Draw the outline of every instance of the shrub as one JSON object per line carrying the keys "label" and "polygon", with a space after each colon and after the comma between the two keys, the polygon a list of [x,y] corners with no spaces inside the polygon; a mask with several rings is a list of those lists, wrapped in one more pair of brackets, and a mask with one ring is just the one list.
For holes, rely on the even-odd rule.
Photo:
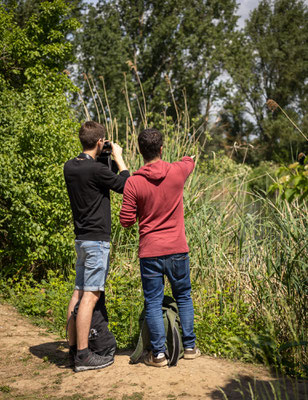
{"label": "shrub", "polygon": [[195,310],[196,318],[195,328],[199,347],[205,353],[221,357],[234,358],[238,358],[247,361],[253,361],[253,356],[249,347],[245,342],[252,336],[252,328],[250,318],[251,313],[249,304],[244,303],[240,298],[238,301],[234,298],[234,293],[228,288],[222,292],[218,291],[212,294],[207,292],[203,285],[199,290],[201,291],[200,296],[202,296],[202,302],[195,303]]}
{"label": "shrub", "polygon": [[38,282],[34,279],[32,274],[24,274],[21,279],[16,280],[13,278],[1,279],[0,286],[2,297],[7,300],[16,307],[18,311],[31,317],[35,317],[35,321],[46,326],[52,331],[56,332],[64,337],[66,323],[67,307],[73,290],[74,284],[73,274],[69,275],[69,279],[64,279],[63,275],[51,270],[47,272],[46,280]]}
{"label": "shrub", "polygon": [[1,141],[0,160],[2,168],[0,180],[0,263],[3,274],[12,276],[17,273],[31,271],[42,277],[47,270],[63,268],[69,270],[72,264],[72,231],[70,211],[62,173],[63,163],[78,151],[78,141],[76,135],[78,125],[71,107],[66,97],[76,90],[62,71],[66,63],[72,61],[72,46],[66,36],[79,26],[76,19],[70,17],[70,8],[64,0],[56,0],[52,2],[40,2],[37,12],[30,16],[22,27],[15,24],[13,13],[7,12],[3,5],[0,5],[0,40],[1,48],[5,49],[5,56],[0,58],[0,137]]}
{"label": "shrub", "polygon": [[[54,84],[43,78],[36,81],[22,93],[7,89],[0,94],[0,105],[2,109],[0,117],[0,135],[2,145],[0,151],[0,162],[2,166],[2,172],[0,180],[0,211],[1,229],[0,233],[1,245],[0,261],[3,273],[11,276],[21,270],[34,272],[42,276],[47,269],[71,268],[74,257],[72,223],[70,208],[63,175],[63,165],[65,161],[77,153],[79,146],[76,133],[78,127],[64,94],[54,93]],[[63,83],[62,90],[67,89]],[[44,86],[44,92],[40,89]]]}

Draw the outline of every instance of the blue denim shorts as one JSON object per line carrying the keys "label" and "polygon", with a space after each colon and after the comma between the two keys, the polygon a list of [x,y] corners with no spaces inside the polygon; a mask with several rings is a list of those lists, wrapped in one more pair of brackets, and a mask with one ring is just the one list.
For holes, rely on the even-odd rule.
{"label": "blue denim shorts", "polygon": [[94,291],[104,291],[104,287],[109,269],[109,262],[110,244],[109,242],[101,241],[75,240],[75,248],[77,253],[75,290]]}

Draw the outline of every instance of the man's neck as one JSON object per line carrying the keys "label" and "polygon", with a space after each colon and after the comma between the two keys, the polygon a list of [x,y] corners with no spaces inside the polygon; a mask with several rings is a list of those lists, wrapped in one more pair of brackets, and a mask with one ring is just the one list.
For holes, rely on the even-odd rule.
{"label": "man's neck", "polygon": [[84,150],[83,153],[90,155],[95,161],[96,157],[96,149],[92,149],[94,150]]}
{"label": "man's neck", "polygon": [[148,161],[144,160],[144,165],[146,165],[154,163],[162,159],[161,158],[160,156],[158,157],[157,157],[152,160]]}

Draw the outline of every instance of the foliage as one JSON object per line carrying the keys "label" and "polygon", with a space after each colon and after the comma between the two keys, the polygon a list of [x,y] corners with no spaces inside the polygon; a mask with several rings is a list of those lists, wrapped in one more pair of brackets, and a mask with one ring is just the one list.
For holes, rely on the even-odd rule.
{"label": "foliage", "polygon": [[248,177],[248,189],[254,193],[264,194],[265,196],[269,189],[275,178],[275,173],[276,175],[279,165],[270,161],[263,161],[257,167],[252,168],[251,172]]}
{"label": "foliage", "polygon": [[9,85],[19,89],[26,83],[38,76],[46,75],[47,73],[63,71],[67,64],[73,60],[73,50],[72,45],[66,38],[68,34],[79,27],[78,21],[73,18],[69,18],[70,9],[64,0],[56,0],[51,2],[41,2],[38,11],[30,16],[24,27],[19,26],[14,20],[14,16],[13,12],[6,12],[3,5],[0,6],[1,45],[0,68],[0,84],[2,79]]}
{"label": "foliage", "polygon": [[233,297],[232,291],[228,287],[222,292],[217,290],[216,293],[208,293],[205,288],[200,285],[199,289],[196,287],[192,289],[200,293],[197,294],[202,298],[202,302],[195,303],[195,329],[198,340],[198,345],[204,352],[218,357],[235,358],[239,358],[248,361],[253,361],[253,355],[249,346],[245,344],[245,339],[248,340],[252,334],[252,328],[250,325],[250,315],[249,304],[245,304],[242,300],[237,301]]}
{"label": "foliage", "polygon": [[44,269],[70,268],[73,256],[71,218],[62,171],[64,162],[78,152],[79,144],[75,134],[78,126],[65,94],[75,90],[65,74],[60,74],[56,68],[62,68],[71,50],[71,46],[63,42],[67,27],[72,25],[69,20],[59,22],[67,10],[66,4],[58,0],[51,3],[42,3],[40,16],[32,16],[25,28],[18,27],[12,20],[12,14],[7,14],[1,6],[0,17],[5,24],[0,24],[2,30],[1,43],[7,54],[0,62],[0,105],[2,111],[0,117],[0,133],[1,141],[0,160],[2,167],[0,182],[0,239],[0,262],[3,273],[12,275],[18,271],[35,271],[42,275]]}
{"label": "foliage", "polygon": [[[226,83],[226,99],[221,112],[220,119],[214,132],[226,146],[233,146],[234,141],[246,148],[247,143],[254,146],[248,152],[247,160],[256,163],[261,159],[277,161],[290,160],[290,150],[295,157],[301,151],[305,152],[307,145],[301,136],[288,123],[285,117],[277,110],[272,113],[266,109],[265,104],[268,99],[274,99],[281,107],[286,109],[288,113],[304,131],[307,131],[307,84],[306,80],[308,69],[306,44],[308,39],[307,18],[308,9],[306,4],[301,0],[262,0],[257,7],[251,14],[244,31],[238,33],[238,40],[228,47],[229,57],[226,68],[231,78],[230,82]],[[243,151],[233,155],[242,162],[243,156]]]}
{"label": "foliage", "polygon": [[231,158],[226,156],[223,151],[217,153],[213,153],[210,157],[209,155],[205,155],[201,158],[200,163],[200,168],[203,174],[212,178],[216,175],[218,179],[224,176],[236,176],[240,177],[244,176],[252,171],[252,168],[244,164],[238,164]]}
{"label": "foliage", "polygon": [[[33,14],[37,14],[41,12],[40,11],[41,3],[45,2],[45,0],[2,0],[3,5],[4,5],[6,10],[12,11],[14,16],[14,20],[19,26],[24,27]],[[66,0],[65,3],[69,5],[69,6],[72,11],[74,17],[80,17],[82,9],[84,5],[82,1],[78,0]]]}
{"label": "foliage", "polygon": [[128,264],[124,264],[122,259],[121,264],[115,265],[108,278],[106,289],[106,303],[110,322],[109,326],[116,338],[118,348],[131,348],[135,346],[137,342],[139,333],[139,316],[143,307],[143,294],[141,288],[140,276],[133,270],[134,266]]}
{"label": "foliage", "polygon": [[65,334],[66,319],[67,313],[67,305],[70,299],[73,288],[73,277],[71,274],[68,280],[64,279],[63,275],[55,273],[54,271],[48,271],[46,279],[39,283],[34,279],[32,274],[25,274],[21,279],[15,280],[14,278],[2,279],[0,283],[1,294],[4,299],[8,299],[17,309],[21,313],[36,318],[37,323],[42,323],[42,316],[45,317],[43,324],[50,329],[63,335]]}
{"label": "foliage", "polygon": [[[65,338],[67,311],[67,307],[71,297],[74,286],[74,278],[75,274],[71,270],[69,275],[65,277],[57,271],[53,271],[49,270],[45,279],[38,282],[31,273],[23,275],[21,279],[9,278],[0,280],[0,292],[3,299],[8,301],[16,307],[18,311],[31,317],[37,323],[45,326],[50,330],[57,333]],[[135,345],[139,331],[138,319],[143,307],[143,299],[141,291],[139,276],[134,273],[132,277],[129,270],[122,264],[122,273],[118,273],[111,272],[107,284],[106,290],[108,294],[106,298],[106,302],[110,324],[110,328],[116,337],[118,348],[131,347]]]}
{"label": "foliage", "polygon": [[[232,37],[236,24],[237,18],[235,14],[236,4],[235,0],[228,0],[223,2],[199,0],[195,1],[174,0],[162,1],[114,1],[101,0],[95,7],[90,5],[83,19],[83,28],[76,41],[80,56],[79,73],[85,72],[93,76],[96,83],[99,76],[103,76],[111,109],[115,111],[121,127],[125,127],[126,118],[125,91],[123,83],[123,72],[127,77],[127,84],[134,111],[140,103],[145,114],[149,111],[160,112],[162,105],[171,101],[173,96],[180,110],[185,110],[185,95],[192,117],[202,114],[204,123],[206,123],[212,103],[219,95],[220,85],[219,78],[223,72],[222,68],[226,48]],[[168,108],[168,113],[175,118],[177,114],[173,101]],[[79,83],[86,89],[87,99],[90,94],[86,84],[83,80]],[[143,82],[144,92],[140,90],[139,81]],[[143,94],[147,102],[143,102]],[[94,114],[96,108],[92,107]]]}
{"label": "foliage", "polygon": [[70,267],[74,255],[72,247],[73,239],[72,227],[70,210],[63,177],[63,164],[68,158],[72,157],[78,152],[79,144],[75,135],[78,125],[75,121],[64,95],[57,92],[60,88],[56,88],[56,94],[53,81],[42,78],[38,80],[21,93],[11,90],[3,90],[0,96],[0,101],[2,112],[0,117],[1,125],[0,132],[2,144],[0,152],[0,162],[3,167],[0,182],[0,193],[1,247],[0,260],[3,272],[11,274],[23,269],[41,272],[37,269],[42,265],[54,269]]}
{"label": "foliage", "polygon": [[269,191],[272,192],[278,190],[279,194],[279,198],[284,199],[291,203],[294,199],[298,199],[301,203],[308,195],[308,159],[306,156],[306,161],[302,165],[298,162],[292,164],[288,166],[282,166],[278,169],[277,174],[278,180],[270,186]]}

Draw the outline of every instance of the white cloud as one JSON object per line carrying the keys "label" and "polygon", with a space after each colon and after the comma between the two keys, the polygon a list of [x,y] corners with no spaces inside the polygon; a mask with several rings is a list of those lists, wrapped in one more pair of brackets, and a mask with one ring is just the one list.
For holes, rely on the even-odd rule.
{"label": "white cloud", "polygon": [[249,16],[249,13],[259,5],[260,0],[240,0],[239,3],[239,7],[237,13],[240,17],[239,21],[238,19],[238,24],[241,29],[244,25],[245,21]]}

